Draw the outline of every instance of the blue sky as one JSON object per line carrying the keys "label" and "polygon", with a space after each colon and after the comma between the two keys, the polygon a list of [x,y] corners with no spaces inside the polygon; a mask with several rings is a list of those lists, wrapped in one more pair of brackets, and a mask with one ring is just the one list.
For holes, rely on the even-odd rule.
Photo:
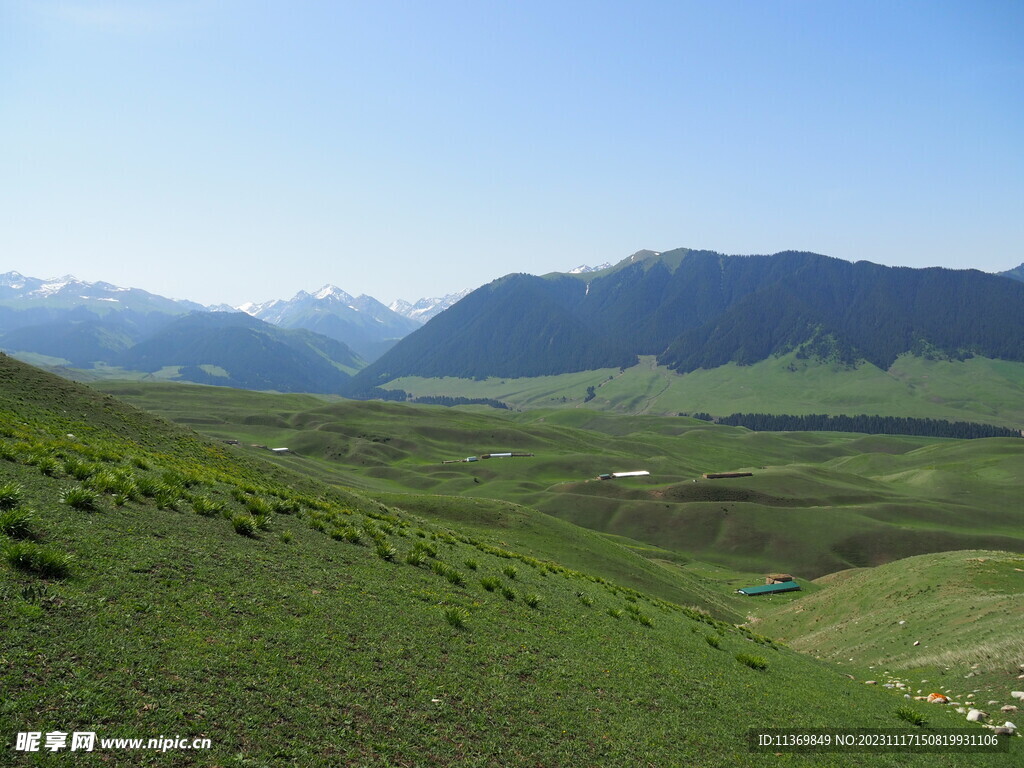
{"label": "blue sky", "polygon": [[308,2],[212,1],[116,2],[0,0],[0,268],[46,278],[67,273],[209,303],[266,300],[332,282],[353,293],[412,300],[480,285],[508,272],[541,273],[624,258],[637,249],[706,248],[731,254],[798,249],[887,264],[1005,270],[1024,259],[1024,2],[889,2],[808,0],[721,2],[423,1]]}

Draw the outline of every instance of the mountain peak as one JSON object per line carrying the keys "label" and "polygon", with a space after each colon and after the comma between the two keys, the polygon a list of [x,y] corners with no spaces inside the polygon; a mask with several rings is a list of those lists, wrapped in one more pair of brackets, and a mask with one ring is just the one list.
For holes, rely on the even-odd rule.
{"label": "mountain peak", "polygon": [[635,262],[661,256],[661,252],[651,251],[652,250],[641,249],[633,254],[628,258],[630,262]]}
{"label": "mountain peak", "polygon": [[612,265],[606,262],[597,266],[580,265],[567,271],[567,274],[582,274],[595,272],[610,268]]}
{"label": "mountain peak", "polygon": [[391,311],[422,324],[439,314],[469,294],[471,290],[468,289],[440,297],[422,298],[416,302],[412,303],[399,299],[392,303],[389,307]]}
{"label": "mountain peak", "polygon": [[326,284],[312,296],[317,300],[333,299],[346,302],[353,302],[353,297],[342,289],[332,284]]}
{"label": "mountain peak", "polygon": [[15,271],[11,271],[4,274],[0,275],[0,286],[8,287],[16,290],[24,288],[28,279],[20,273]]}

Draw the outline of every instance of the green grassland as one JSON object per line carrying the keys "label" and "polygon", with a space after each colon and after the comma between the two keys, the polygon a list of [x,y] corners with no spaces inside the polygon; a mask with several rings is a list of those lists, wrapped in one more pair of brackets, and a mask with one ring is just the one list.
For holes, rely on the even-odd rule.
{"label": "green grassland", "polygon": [[[759,634],[617,582],[603,574],[636,561],[637,553],[606,538],[552,522],[547,531],[494,503],[432,513],[430,517],[332,486],[261,459],[262,455],[204,440],[188,430],[0,356],[0,595],[0,704],[7,740],[19,731],[86,730],[104,737],[209,736],[212,751],[76,754],[75,764],[316,766],[759,765],[868,766],[931,765],[933,755],[851,753],[772,756],[747,752],[746,729],[766,726],[906,728],[912,714],[927,719],[925,729],[966,725],[950,708],[928,707],[849,679],[831,665],[776,644]],[[572,567],[545,557],[546,539],[562,533],[562,550],[592,549]],[[972,766],[1002,766],[1019,758],[1019,738],[1007,754],[970,756]],[[49,765],[54,755],[5,752],[8,765]],[[668,592],[679,563],[648,579]],[[702,577],[691,571],[678,588],[692,590]]]}
{"label": "green grassland", "polygon": [[[329,402],[306,396],[278,396],[213,387],[104,383],[97,387],[215,437],[296,451],[276,462],[321,480],[377,492],[486,499],[521,504],[574,524],[743,572],[786,570],[809,579],[844,568],[875,565],[913,555],[967,547],[1024,551],[1024,518],[1019,489],[1024,476],[1024,441],[1009,438],[962,441],[943,439],[827,433],[757,433],[680,417],[630,416],[580,408],[507,413],[479,407],[456,408],[375,402]],[[535,456],[443,465],[444,460],[501,451],[531,452]],[[609,482],[593,480],[601,472],[647,469],[652,477]],[[704,481],[703,472],[749,470],[753,477]],[[427,510],[445,505],[409,500]]]}
{"label": "green grassland", "polygon": [[[977,357],[961,361],[933,360],[911,355],[901,356],[887,372],[867,363],[852,369],[812,360],[800,360],[792,353],[747,366],[732,365],[680,375],[657,365],[653,357],[642,358],[639,364],[626,370],[610,369],[524,379],[426,379],[406,376],[386,384],[387,388],[403,389],[415,396],[442,395],[497,399],[519,409],[560,407],[642,414],[709,413],[719,417],[738,412],[802,414],[866,414],[981,422],[1018,429],[1024,422],[1024,364]],[[595,387],[595,398],[584,403],[589,386]]]}
{"label": "green grassland", "polygon": [[1018,554],[984,551],[955,551],[910,558],[874,568],[841,573],[821,579],[822,590],[779,609],[768,610],[752,624],[758,631],[787,640],[792,647],[861,671],[865,675],[905,680],[917,689],[927,680],[931,690],[944,691],[963,702],[971,698],[995,715],[991,699],[1000,705],[1013,704],[1008,692],[1021,689],[1019,676],[1024,658],[1024,639],[1019,622],[1024,613],[1024,557]]}

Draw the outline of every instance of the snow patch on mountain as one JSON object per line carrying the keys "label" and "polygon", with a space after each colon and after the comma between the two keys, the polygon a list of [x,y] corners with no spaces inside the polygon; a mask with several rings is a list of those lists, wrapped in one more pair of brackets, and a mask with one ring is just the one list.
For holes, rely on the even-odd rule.
{"label": "snow patch on mountain", "polygon": [[414,303],[399,299],[392,303],[388,309],[398,314],[421,323],[425,323],[441,312],[447,309],[470,293],[470,288],[462,291],[441,297],[423,298]]}

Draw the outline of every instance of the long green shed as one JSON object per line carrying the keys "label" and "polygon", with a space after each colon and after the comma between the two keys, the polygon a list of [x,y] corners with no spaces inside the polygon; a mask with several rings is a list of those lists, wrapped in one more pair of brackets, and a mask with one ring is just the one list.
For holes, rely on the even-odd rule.
{"label": "long green shed", "polygon": [[742,588],[737,590],[738,593],[750,596],[801,590],[800,587],[795,581],[787,581],[778,583]]}

